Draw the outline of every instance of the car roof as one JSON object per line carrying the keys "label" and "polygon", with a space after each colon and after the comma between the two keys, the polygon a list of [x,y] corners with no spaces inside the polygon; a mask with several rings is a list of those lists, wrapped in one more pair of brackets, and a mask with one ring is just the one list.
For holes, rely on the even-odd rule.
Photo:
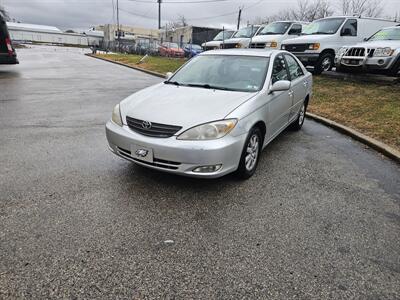
{"label": "car roof", "polygon": [[255,49],[248,48],[246,49],[224,49],[210,50],[202,53],[199,55],[231,55],[248,56],[269,57],[274,53],[283,52],[285,51],[279,50],[275,50]]}

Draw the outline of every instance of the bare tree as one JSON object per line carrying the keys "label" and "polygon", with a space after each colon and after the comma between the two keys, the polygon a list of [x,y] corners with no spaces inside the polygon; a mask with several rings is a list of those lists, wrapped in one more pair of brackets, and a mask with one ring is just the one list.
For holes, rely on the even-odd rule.
{"label": "bare tree", "polygon": [[327,0],[299,0],[296,7],[280,11],[277,15],[275,15],[270,18],[272,21],[277,20],[287,20],[312,21],[332,15],[334,11],[331,6],[331,3]]}
{"label": "bare tree", "polygon": [[382,16],[383,10],[382,1],[374,0],[342,0],[342,13],[345,15],[358,15],[368,17],[377,17]]}

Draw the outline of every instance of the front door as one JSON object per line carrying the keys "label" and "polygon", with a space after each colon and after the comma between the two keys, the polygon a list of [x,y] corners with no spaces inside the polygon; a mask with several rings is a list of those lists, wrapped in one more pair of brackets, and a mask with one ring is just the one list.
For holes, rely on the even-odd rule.
{"label": "front door", "polygon": [[304,73],[302,69],[298,63],[293,56],[289,54],[284,54],[289,72],[291,83],[291,89],[293,92],[292,103],[290,112],[289,117],[289,122],[296,118],[301,106],[305,99],[308,87],[308,83],[305,79]]}
{"label": "front door", "polygon": [[[269,95],[270,99],[268,107],[269,111],[268,116],[269,124],[269,138],[273,137],[280,132],[283,128],[287,126],[289,118],[290,111],[292,106],[292,100],[293,92],[290,90],[284,91],[273,92]],[[290,80],[290,79],[286,62],[282,54],[279,54],[274,61],[271,82],[272,86],[276,81],[286,80]]]}

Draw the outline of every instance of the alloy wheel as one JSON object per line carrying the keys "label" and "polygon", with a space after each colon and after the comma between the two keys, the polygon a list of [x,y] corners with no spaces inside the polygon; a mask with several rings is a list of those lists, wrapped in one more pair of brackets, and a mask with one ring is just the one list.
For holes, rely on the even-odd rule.
{"label": "alloy wheel", "polygon": [[247,171],[252,171],[256,165],[259,153],[259,138],[257,134],[253,134],[249,140],[246,151],[245,162],[245,164]]}

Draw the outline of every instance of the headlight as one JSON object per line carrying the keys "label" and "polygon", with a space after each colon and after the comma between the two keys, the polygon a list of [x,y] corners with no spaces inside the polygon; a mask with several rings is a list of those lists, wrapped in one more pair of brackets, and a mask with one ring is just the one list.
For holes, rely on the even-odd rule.
{"label": "headlight", "polygon": [[237,119],[230,119],[228,120],[222,120],[200,125],[187,130],[177,137],[177,139],[182,140],[209,140],[222,138],[226,135],[235,127],[237,123]]}
{"label": "headlight", "polygon": [[112,121],[116,124],[120,126],[124,125],[122,124],[122,120],[120,110],[120,106],[118,103],[114,108],[112,114]]}
{"label": "headlight", "polygon": [[339,56],[343,56],[347,51],[347,48],[345,47],[341,47],[338,51],[337,55]]}
{"label": "headlight", "polygon": [[271,41],[273,42],[268,42],[264,45],[267,47],[272,48],[277,48],[277,42],[275,41]]}
{"label": "headlight", "polygon": [[237,43],[235,46],[235,48],[241,48],[244,46],[240,43]]}
{"label": "headlight", "polygon": [[393,51],[390,47],[387,47],[383,48],[377,48],[374,52],[373,56],[381,57],[390,56],[393,54],[394,50]]}
{"label": "headlight", "polygon": [[309,44],[308,49],[311,50],[318,50],[320,47],[320,43],[311,43],[313,44]]}

